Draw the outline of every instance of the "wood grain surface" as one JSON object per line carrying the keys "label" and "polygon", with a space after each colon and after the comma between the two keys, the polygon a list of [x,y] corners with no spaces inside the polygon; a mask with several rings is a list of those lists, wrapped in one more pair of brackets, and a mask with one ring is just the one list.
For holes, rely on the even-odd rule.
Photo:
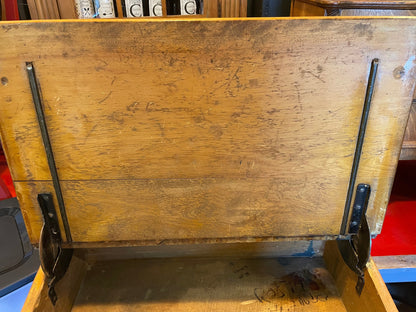
{"label": "wood grain surface", "polygon": [[371,60],[376,57],[381,60],[357,182],[371,184],[373,190],[368,211],[370,226],[373,233],[380,231],[410,106],[415,80],[415,18],[336,19],[165,20],[41,22],[0,24],[1,53],[0,66],[0,127],[2,139],[32,242],[37,243],[42,218],[35,199],[38,192],[53,192],[52,185],[25,70],[25,62],[33,61],[41,88],[45,114],[74,242],[89,242],[215,238],[286,237],[338,235],[340,227]]}

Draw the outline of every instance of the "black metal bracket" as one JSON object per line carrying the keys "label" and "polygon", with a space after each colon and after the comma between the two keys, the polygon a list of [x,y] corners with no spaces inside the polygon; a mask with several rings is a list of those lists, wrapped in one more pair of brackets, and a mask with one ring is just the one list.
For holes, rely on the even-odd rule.
{"label": "black metal bracket", "polygon": [[340,231],[340,235],[349,237],[347,240],[338,240],[338,247],[345,262],[349,268],[357,274],[358,278],[356,286],[356,292],[360,295],[364,286],[364,272],[369,258],[371,242],[370,232],[366,217],[366,212],[371,191],[370,185],[364,184],[358,184],[355,194],[355,200],[351,209],[351,204],[358,171],[359,164],[364,142],[365,135],[370,109],[371,102],[374,91],[379,60],[375,58],[372,60],[370,69],[362,114],[357,139],[346,199],[343,218]]}
{"label": "black metal bracket", "polygon": [[353,161],[348,188],[344,210],[344,213],[340,231],[340,235],[347,235],[347,224],[350,213],[350,208],[356,180],[361,155],[364,142],[365,134],[369,115],[371,102],[375,86],[376,76],[378,68],[379,63],[379,59],[373,59],[371,63],[370,73],[368,79],[366,92],[362,114],[357,139],[355,151]]}
{"label": "black metal bracket", "polygon": [[[41,231],[40,244],[40,252],[41,266],[46,276],[49,289],[48,294],[54,306],[58,298],[55,291],[55,285],[64,275],[68,267],[72,257],[73,249],[64,249],[61,247],[62,243],[62,238],[58,219],[51,194],[38,194],[38,200],[44,219],[44,224]],[[60,214],[64,230],[65,237],[67,242],[72,242],[71,234],[66,212],[58,174],[56,167],[51,143],[49,138],[39,85],[36,76],[34,66],[32,62],[26,62],[26,69],[33,100],[48,164],[50,171]]]}
{"label": "black metal bracket", "polygon": [[358,234],[360,226],[364,217],[365,217],[366,212],[371,191],[370,185],[364,184],[359,184],[356,190],[356,193],[351,215],[349,227],[349,234]]}
{"label": "black metal bracket", "polygon": [[359,184],[356,190],[356,194],[354,202],[353,210],[349,225],[350,233],[350,238],[347,240],[338,240],[338,247],[343,258],[348,267],[357,274],[358,278],[356,286],[356,292],[360,295],[364,286],[364,274],[370,254],[371,238],[366,216],[366,212],[371,191],[371,187],[366,184]]}
{"label": "black metal bracket", "polygon": [[62,242],[62,238],[52,196],[51,194],[38,194],[38,200],[44,219],[44,223],[41,231],[40,246],[39,244],[41,265],[42,269],[45,274],[48,284],[48,295],[54,306],[58,298],[55,289],[56,283],[63,277],[66,272],[73,255],[73,249],[63,249],[61,246]]}
{"label": "black metal bracket", "polygon": [[64,201],[61,188],[57,170],[56,168],[52,146],[50,140],[46,123],[45,114],[43,108],[41,95],[40,91],[40,87],[37,80],[35,71],[34,64],[30,62],[26,62],[26,70],[28,75],[29,83],[37,117],[42,140],[45,150],[47,160],[50,171],[58,205],[63,225],[65,232],[66,240],[71,243],[72,239],[68,220],[65,209]]}

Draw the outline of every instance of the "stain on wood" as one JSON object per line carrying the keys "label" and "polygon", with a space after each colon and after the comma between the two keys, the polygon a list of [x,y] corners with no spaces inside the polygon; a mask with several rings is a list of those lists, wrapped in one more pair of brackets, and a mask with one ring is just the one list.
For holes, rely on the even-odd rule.
{"label": "stain on wood", "polygon": [[[245,259],[232,258],[228,259],[172,259],[132,260],[101,262],[92,265],[86,277],[71,311],[105,311],[117,308],[121,311],[132,309],[159,311],[167,310],[190,311],[347,311],[337,292],[333,279],[323,265],[322,258],[305,259],[299,258],[281,259]],[[132,276],[140,276],[137,280]]]}
{"label": "stain on wood", "polygon": [[[22,311],[78,311],[89,312],[142,310],[147,311],[262,311],[266,312],[295,311],[311,312],[316,311],[364,311],[368,312],[397,311],[385,285],[372,260],[369,261],[365,274],[365,284],[361,297],[356,293],[355,286],[357,277],[345,264],[338,250],[336,241],[326,243],[324,257],[285,257],[263,258],[261,250],[254,258],[241,257],[241,253],[220,256],[215,250],[205,250],[203,257],[188,256],[178,257],[164,253],[163,258],[134,259],[118,258],[121,254],[105,247],[97,251],[79,250],[73,258],[66,274],[56,285],[58,300],[55,310],[47,296],[48,287],[44,280],[43,272],[39,270]],[[146,256],[129,247],[125,255],[135,255]],[[254,250],[261,246],[257,244],[253,244]],[[202,245],[198,245],[198,252],[202,251]],[[182,245],[184,249],[190,246]],[[80,259],[90,259],[86,262]]]}

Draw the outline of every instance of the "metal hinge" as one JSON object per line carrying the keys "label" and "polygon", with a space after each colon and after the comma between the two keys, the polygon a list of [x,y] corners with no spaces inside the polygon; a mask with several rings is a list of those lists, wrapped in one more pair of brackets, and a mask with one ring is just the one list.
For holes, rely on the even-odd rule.
{"label": "metal hinge", "polygon": [[371,191],[371,187],[366,184],[359,184],[356,190],[356,194],[353,206],[353,210],[349,224],[349,228],[350,238],[347,240],[338,240],[338,247],[345,262],[349,268],[357,274],[358,278],[356,286],[356,292],[360,295],[364,286],[364,274],[370,254],[371,238],[366,216],[366,212]]}
{"label": "metal hinge", "polygon": [[348,240],[338,240],[338,247],[345,262],[351,270],[357,274],[358,278],[356,286],[356,292],[360,295],[364,286],[364,273],[370,254],[371,238],[366,216],[366,212],[371,191],[370,185],[364,184],[358,184],[356,190],[354,203],[352,207],[352,212],[350,212],[351,207],[351,203],[357,176],[359,164],[364,142],[365,135],[370,109],[371,102],[375,86],[379,60],[374,58],[371,63],[363,109],[358,134],[347,194],[344,210],[344,214],[341,226],[340,233],[343,236],[347,235]]}
{"label": "metal hinge", "polygon": [[38,194],[38,200],[44,219],[44,223],[41,231],[40,244],[39,246],[40,252],[41,267],[46,277],[48,285],[48,295],[53,305],[55,305],[58,298],[55,289],[56,283],[63,277],[66,272],[72,257],[73,249],[63,249],[61,246],[62,242],[62,238],[52,196],[51,194]]}
{"label": "metal hinge", "polygon": [[[45,274],[49,286],[48,294],[54,306],[58,300],[55,290],[55,284],[64,276],[72,257],[73,249],[62,249],[62,238],[58,220],[52,196],[51,194],[38,194],[38,200],[44,219],[44,223],[41,231],[40,244],[40,252],[41,266]],[[69,243],[72,241],[69,224],[66,214],[65,207],[51,144],[47,128],[45,116],[43,109],[42,101],[39,84],[36,77],[34,65],[32,62],[27,62],[26,67],[28,78],[39,126],[40,131],[46,155],[58,206],[66,239]]]}

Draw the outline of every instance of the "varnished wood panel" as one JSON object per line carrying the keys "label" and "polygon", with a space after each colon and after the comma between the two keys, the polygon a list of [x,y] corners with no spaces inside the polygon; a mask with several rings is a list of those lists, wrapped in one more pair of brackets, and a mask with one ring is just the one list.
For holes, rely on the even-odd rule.
{"label": "varnished wood panel", "polygon": [[380,58],[380,66],[357,183],[370,183],[373,191],[368,212],[372,232],[380,230],[408,114],[414,82],[414,19],[215,20],[175,20],[95,21],[1,24],[0,37],[5,44],[1,46],[0,75],[8,79],[0,87],[0,128],[9,163],[33,242],[37,241],[41,218],[35,199],[37,192],[53,191],[25,70],[25,61],[33,61],[41,87],[47,123],[63,190],[69,222],[75,242],[276,236],[283,237],[337,235],[339,231],[371,59]]}

